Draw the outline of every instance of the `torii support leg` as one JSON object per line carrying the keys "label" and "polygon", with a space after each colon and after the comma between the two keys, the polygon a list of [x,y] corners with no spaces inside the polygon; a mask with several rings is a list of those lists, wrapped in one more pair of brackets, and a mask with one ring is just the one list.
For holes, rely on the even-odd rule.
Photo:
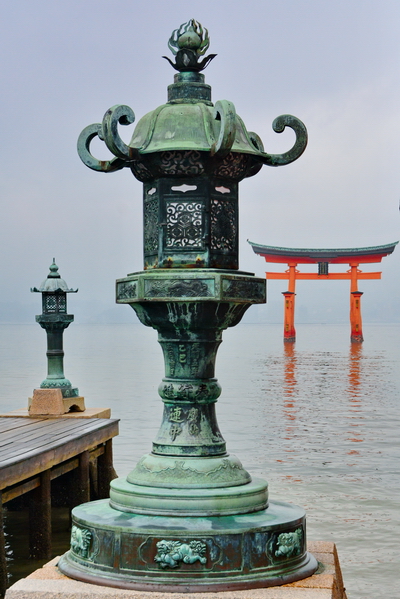
{"label": "torii support leg", "polygon": [[288,291],[283,292],[284,298],[284,342],[295,342],[296,338],[296,333],[294,324],[295,304],[295,293],[296,271],[297,263],[289,263],[289,276]]}
{"label": "torii support leg", "polygon": [[359,343],[363,342],[361,309],[361,297],[363,293],[358,290],[358,263],[350,263],[351,271],[350,307],[351,343]]}
{"label": "torii support leg", "polygon": [[362,326],[361,307],[361,297],[363,293],[359,291],[353,291],[350,295],[350,310],[351,332],[351,343],[359,343],[363,342]]}
{"label": "torii support leg", "polygon": [[295,342],[296,338],[296,333],[294,323],[295,296],[295,292],[287,291],[283,292],[284,298],[284,342]]}

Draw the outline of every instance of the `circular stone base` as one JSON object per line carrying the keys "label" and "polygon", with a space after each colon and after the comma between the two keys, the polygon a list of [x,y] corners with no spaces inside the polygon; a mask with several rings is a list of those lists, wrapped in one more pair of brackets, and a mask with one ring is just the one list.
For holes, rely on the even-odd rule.
{"label": "circular stone base", "polygon": [[132,484],[122,477],[112,481],[110,487],[110,506],[120,511],[140,514],[160,516],[225,516],[259,511],[268,507],[268,483],[260,479],[255,479],[246,485],[231,487],[212,488],[206,489],[159,488]]}
{"label": "circular stone base", "polygon": [[305,513],[299,506],[272,501],[267,509],[244,515],[209,517],[179,517],[149,516],[118,511],[109,506],[109,500],[101,500],[77,506],[72,513],[71,550],[62,557],[58,565],[61,571],[69,577],[89,583],[113,587],[149,591],[193,592],[256,588],[286,584],[313,575],[318,565],[314,557],[306,551]]}

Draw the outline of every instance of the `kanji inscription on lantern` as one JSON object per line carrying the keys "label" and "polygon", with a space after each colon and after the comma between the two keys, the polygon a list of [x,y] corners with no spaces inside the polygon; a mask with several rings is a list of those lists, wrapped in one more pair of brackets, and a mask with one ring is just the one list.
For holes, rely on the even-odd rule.
{"label": "kanji inscription on lantern", "polygon": [[170,413],[169,420],[176,423],[181,422],[183,421],[182,414],[182,408],[178,406],[172,409]]}
{"label": "kanji inscription on lantern", "polygon": [[181,434],[182,430],[182,428],[179,424],[175,423],[176,424],[172,424],[170,428],[170,436],[172,441],[175,441],[176,437]]}
{"label": "kanji inscription on lantern", "polygon": [[191,408],[188,413],[187,420],[188,420],[189,432],[192,435],[197,435],[200,431],[199,425],[198,422],[199,412],[198,408]]}

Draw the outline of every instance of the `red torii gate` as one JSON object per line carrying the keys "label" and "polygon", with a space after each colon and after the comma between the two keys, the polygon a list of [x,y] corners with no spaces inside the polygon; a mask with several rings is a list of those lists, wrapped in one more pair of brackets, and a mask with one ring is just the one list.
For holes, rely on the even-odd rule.
{"label": "red torii gate", "polygon": [[[261,245],[248,241],[256,254],[262,255],[267,263],[287,263],[288,269],[284,273],[266,272],[267,279],[288,279],[288,291],[283,292],[284,298],[284,342],[294,342],[296,335],[294,322],[295,300],[295,288],[296,280],[335,279],[346,279],[351,281],[350,288],[350,308],[351,342],[363,342],[361,310],[361,293],[358,289],[358,279],[380,279],[382,272],[363,272],[358,268],[360,264],[381,262],[382,258],[392,253],[398,242],[380,246],[360,248],[330,249],[311,249],[289,248]],[[299,264],[318,264],[318,273],[303,273],[296,269]],[[329,273],[329,264],[347,264],[351,267],[345,273]]]}

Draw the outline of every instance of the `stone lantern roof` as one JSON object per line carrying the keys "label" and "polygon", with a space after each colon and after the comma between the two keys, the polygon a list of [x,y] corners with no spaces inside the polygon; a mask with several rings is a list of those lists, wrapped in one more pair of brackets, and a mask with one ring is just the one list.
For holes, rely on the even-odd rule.
{"label": "stone lantern roof", "polygon": [[53,257],[53,263],[49,266],[50,271],[47,277],[41,284],[38,288],[36,287],[31,288],[31,292],[57,293],[61,292],[68,293],[76,293],[78,289],[75,290],[71,288],[68,288],[66,281],[62,278],[58,272],[58,267],[55,262],[55,260]]}

